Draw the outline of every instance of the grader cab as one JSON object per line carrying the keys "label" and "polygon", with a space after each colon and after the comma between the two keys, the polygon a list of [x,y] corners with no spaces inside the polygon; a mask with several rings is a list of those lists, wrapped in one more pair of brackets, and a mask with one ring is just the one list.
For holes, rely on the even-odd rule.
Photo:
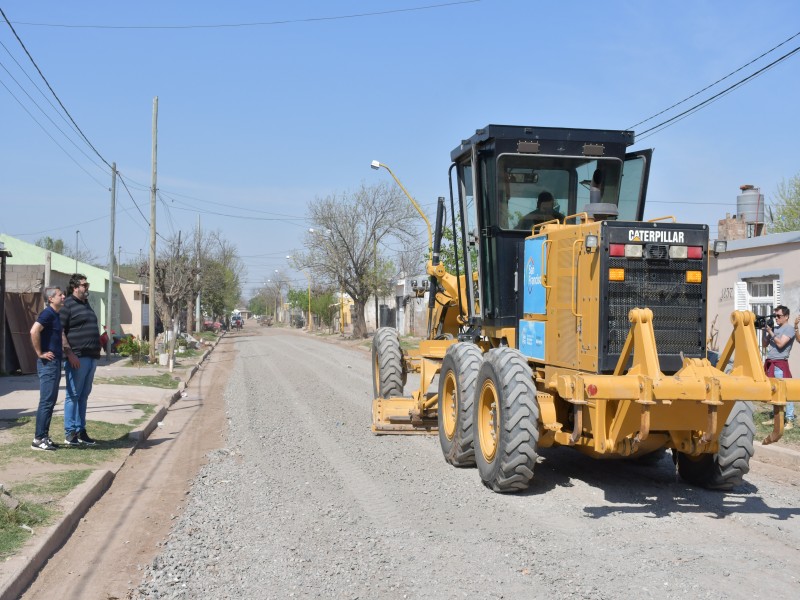
{"label": "grader cab", "polygon": [[[456,192],[451,183],[450,222],[446,223],[444,199],[439,200],[428,271],[429,279],[428,335],[416,352],[402,352],[395,329],[380,328],[373,341],[373,431],[378,434],[432,432],[437,429],[445,461],[460,467],[477,466],[483,483],[497,492],[520,491],[531,485],[539,447],[569,446],[596,458],[637,458],[672,450],[680,476],[694,485],[727,490],[742,482],[753,452],[752,400],[771,403],[776,413],[775,428],[765,444],[781,437],[785,402],[800,400],[800,381],[767,378],[763,372],[752,312],[732,313],[733,332],[715,365],[708,360],[706,346],[708,226],[675,223],[673,218],[642,221],[652,151],[626,152],[634,140],[634,132],[488,125],[451,152]],[[443,228],[452,229],[449,271],[440,259]],[[404,391],[408,373],[419,372],[419,385],[406,397]]]}

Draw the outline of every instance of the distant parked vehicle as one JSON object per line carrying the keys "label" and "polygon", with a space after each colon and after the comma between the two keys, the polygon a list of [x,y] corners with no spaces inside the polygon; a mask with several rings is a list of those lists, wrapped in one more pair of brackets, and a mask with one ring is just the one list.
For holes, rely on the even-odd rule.
{"label": "distant parked vehicle", "polygon": [[239,330],[243,329],[243,318],[239,315],[234,315],[231,319],[231,328]]}

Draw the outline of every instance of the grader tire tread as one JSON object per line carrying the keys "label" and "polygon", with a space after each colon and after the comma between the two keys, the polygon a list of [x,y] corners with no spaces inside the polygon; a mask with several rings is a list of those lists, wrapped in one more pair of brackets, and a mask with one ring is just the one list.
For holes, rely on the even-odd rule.
{"label": "grader tire tread", "polygon": [[373,372],[373,389],[375,398],[385,398],[402,396],[407,374],[405,367],[397,329],[385,327],[378,329],[374,336],[372,344]]}
{"label": "grader tire tread", "polygon": [[[473,343],[456,343],[449,348],[444,358],[439,378],[439,389],[438,426],[440,443],[446,462],[456,467],[475,467],[475,457],[473,419],[474,414],[473,405],[476,384],[483,355],[479,348]],[[448,371],[452,371],[456,379],[456,408],[455,412],[456,426],[452,440],[447,438],[444,422],[444,410],[449,409],[442,404],[445,393],[444,389]]]}
{"label": "grader tire tread", "polygon": [[[540,412],[530,369],[525,358],[519,351],[509,348],[491,349],[485,356],[478,383],[479,388],[492,369],[497,377],[497,391],[501,405],[500,432],[496,454],[492,463],[487,462],[481,452],[480,448],[476,447],[476,460],[483,483],[495,492],[512,493],[527,489],[533,477],[537,458]],[[478,407],[476,402],[476,417]]]}
{"label": "grader tire tread", "polygon": [[688,482],[708,489],[728,491],[743,483],[743,478],[749,471],[749,462],[754,452],[753,441],[755,433],[752,404],[748,402],[736,402],[728,418],[720,436],[718,453],[694,459],[678,452],[678,470],[681,477]]}

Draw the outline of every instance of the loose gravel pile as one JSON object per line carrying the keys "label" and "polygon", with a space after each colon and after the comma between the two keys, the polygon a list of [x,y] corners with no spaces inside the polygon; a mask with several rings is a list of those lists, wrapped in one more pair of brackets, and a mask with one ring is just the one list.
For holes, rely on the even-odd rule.
{"label": "loose gravel pile", "polygon": [[271,330],[263,335],[238,339],[238,355],[226,393],[229,446],[213,453],[193,483],[187,507],[133,596],[141,598],[612,598],[622,596],[668,598],[736,598],[792,596],[800,590],[800,495],[795,487],[775,484],[751,474],[748,484],[730,495],[694,489],[678,481],[669,457],[652,466],[593,461],[567,449],[543,450],[531,490],[519,495],[496,495],[482,486],[475,469],[456,469],[444,463],[436,436],[373,436],[370,432],[371,377],[369,355],[293,332]]}

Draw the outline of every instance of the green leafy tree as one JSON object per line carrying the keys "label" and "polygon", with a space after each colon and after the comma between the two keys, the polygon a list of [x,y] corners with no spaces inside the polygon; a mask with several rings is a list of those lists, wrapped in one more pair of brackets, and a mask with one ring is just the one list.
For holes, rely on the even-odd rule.
{"label": "green leafy tree", "polygon": [[247,306],[250,313],[256,315],[262,315],[266,314],[266,296],[260,293],[251,298],[248,303]]}
{"label": "green leafy tree", "polygon": [[56,239],[46,236],[36,240],[35,245],[55,253],[61,254],[65,254],[66,247],[65,242],[61,239]]}
{"label": "green leafy tree", "polygon": [[312,314],[317,315],[321,321],[322,325],[329,328],[333,325],[334,319],[339,311],[338,303],[339,299],[334,290],[330,289],[321,289],[312,289]]}
{"label": "green leafy tree", "polygon": [[776,193],[777,202],[773,203],[774,211],[772,214],[772,221],[770,229],[774,232],[779,232],[800,231],[800,174],[798,174],[788,180],[783,180],[778,186]]}

